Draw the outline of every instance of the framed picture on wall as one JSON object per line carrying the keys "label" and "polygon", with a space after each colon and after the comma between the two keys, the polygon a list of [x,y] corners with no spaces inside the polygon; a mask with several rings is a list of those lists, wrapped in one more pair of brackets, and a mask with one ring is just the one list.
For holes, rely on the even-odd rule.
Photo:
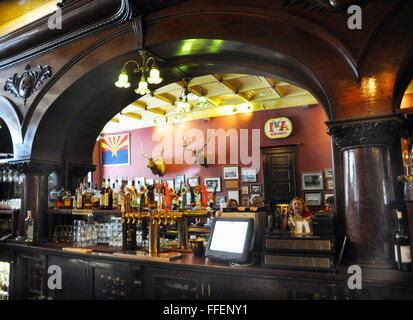
{"label": "framed picture on wall", "polygon": [[241,187],[241,191],[243,195],[245,195],[249,194],[249,187],[248,185],[244,185]]}
{"label": "framed picture on wall", "polygon": [[241,181],[244,182],[256,182],[256,169],[254,168],[241,168]]}
{"label": "framed picture on wall", "polygon": [[261,193],[261,185],[257,184],[259,185],[251,185],[251,193],[253,193],[257,194]]}
{"label": "framed picture on wall", "polygon": [[166,179],[167,183],[168,183],[168,187],[173,190],[175,190],[174,187],[174,179]]}
{"label": "framed picture on wall", "polygon": [[220,205],[220,204],[224,204],[226,203],[225,196],[226,195],[217,195],[215,198],[215,204],[218,208]]}
{"label": "framed picture on wall", "polygon": [[321,172],[305,172],[307,173],[302,173],[302,190],[322,190],[323,188],[323,173]]}
{"label": "framed picture on wall", "polygon": [[239,187],[239,185],[238,180],[233,180],[235,181],[226,181],[226,188],[229,189],[238,189]]}
{"label": "framed picture on wall", "polygon": [[235,199],[239,205],[240,202],[239,195],[239,191],[237,190],[229,190],[228,193],[228,199]]}
{"label": "framed picture on wall", "polygon": [[324,203],[326,204],[327,199],[330,197],[334,197],[334,194],[332,193],[324,193]]}
{"label": "framed picture on wall", "polygon": [[[206,177],[208,178],[204,178],[204,181],[206,188],[208,192],[214,192],[214,190],[217,192],[221,192],[221,182],[220,177]],[[216,191],[215,189],[216,186]]]}
{"label": "framed picture on wall", "polygon": [[249,206],[249,197],[247,196],[242,196],[241,201],[241,206]]}
{"label": "framed picture on wall", "polygon": [[130,165],[130,154],[129,137],[129,133],[125,134],[109,135],[104,136],[101,141],[102,162],[103,166],[126,165]]}
{"label": "framed picture on wall", "polygon": [[185,183],[185,175],[176,175],[175,181],[176,183],[176,188],[180,188],[182,182],[182,188]]}
{"label": "framed picture on wall", "polygon": [[334,181],[331,177],[330,179],[326,179],[327,189],[328,190],[334,190]]}
{"label": "framed picture on wall", "polygon": [[192,177],[188,178],[188,185],[194,187],[197,185],[199,185],[199,180],[200,182],[199,176],[194,176],[196,177]]}
{"label": "framed picture on wall", "polygon": [[227,180],[230,179],[239,179],[238,168],[237,166],[232,166],[234,167],[224,167],[223,170],[223,178]]}
{"label": "framed picture on wall", "polygon": [[305,201],[307,205],[312,206],[317,206],[321,205],[322,197],[322,193],[320,192],[316,193],[306,193],[305,196]]}
{"label": "framed picture on wall", "polygon": [[333,170],[334,169],[324,169],[324,174],[325,178],[332,178],[334,177]]}

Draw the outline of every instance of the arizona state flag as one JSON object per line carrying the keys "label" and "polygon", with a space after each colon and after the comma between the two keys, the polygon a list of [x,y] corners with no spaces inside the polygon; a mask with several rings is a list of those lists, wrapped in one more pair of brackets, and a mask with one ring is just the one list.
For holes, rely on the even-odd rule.
{"label": "arizona state flag", "polygon": [[101,143],[102,155],[102,161],[103,165],[116,165],[129,164],[129,134],[122,134],[120,135],[116,135],[106,136],[102,139]]}

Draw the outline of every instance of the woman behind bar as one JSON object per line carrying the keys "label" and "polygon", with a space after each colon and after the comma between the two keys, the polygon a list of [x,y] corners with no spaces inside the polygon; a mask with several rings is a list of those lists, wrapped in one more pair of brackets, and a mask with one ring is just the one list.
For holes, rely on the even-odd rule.
{"label": "woman behind bar", "polygon": [[288,209],[289,215],[295,218],[308,218],[312,216],[312,214],[307,207],[306,203],[305,202],[302,198],[298,197],[294,197],[291,201]]}
{"label": "woman behind bar", "polygon": [[237,208],[238,206],[238,204],[237,200],[234,199],[230,199],[227,201],[226,208]]}

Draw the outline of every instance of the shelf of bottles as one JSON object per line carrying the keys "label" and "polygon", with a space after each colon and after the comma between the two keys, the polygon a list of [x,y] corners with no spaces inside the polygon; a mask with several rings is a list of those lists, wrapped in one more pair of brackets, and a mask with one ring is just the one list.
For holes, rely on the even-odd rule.
{"label": "shelf of bottles", "polygon": [[[91,188],[90,184],[81,183],[73,195],[63,188],[52,190],[49,196],[49,207],[46,212],[54,219],[50,224],[53,228],[50,237],[53,243],[70,245],[74,247],[93,247],[96,251],[135,250],[143,249],[150,251],[155,247],[156,253],[160,247],[167,248],[174,246],[181,249],[186,249],[188,240],[188,218],[208,217],[210,212],[207,208],[207,204],[202,205],[201,188],[190,188],[190,200],[187,206],[186,186],[180,186],[179,190],[165,190],[165,186],[160,183],[153,185],[139,185],[135,188],[135,181],[128,185],[127,180],[118,181],[112,184],[109,179],[103,181],[101,190],[96,187]],[[208,195],[204,193],[204,197]]]}
{"label": "shelf of bottles", "polygon": [[8,300],[9,298],[9,282],[10,268],[10,264],[7,262],[1,262],[0,260],[0,300]]}

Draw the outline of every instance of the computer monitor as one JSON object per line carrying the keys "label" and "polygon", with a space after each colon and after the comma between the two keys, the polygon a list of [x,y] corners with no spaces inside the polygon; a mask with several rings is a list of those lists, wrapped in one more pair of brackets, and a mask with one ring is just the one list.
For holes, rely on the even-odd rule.
{"label": "computer monitor", "polygon": [[247,262],[252,245],[252,241],[254,233],[254,220],[251,218],[248,219],[244,218],[215,218],[212,227],[205,256],[212,259],[227,262],[243,263]]}

